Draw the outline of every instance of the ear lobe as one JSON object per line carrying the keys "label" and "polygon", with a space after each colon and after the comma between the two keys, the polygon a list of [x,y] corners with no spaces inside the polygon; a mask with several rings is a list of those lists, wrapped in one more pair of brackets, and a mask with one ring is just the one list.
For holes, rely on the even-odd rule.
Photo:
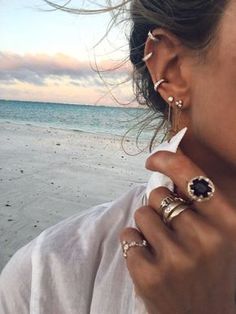
{"label": "ear lobe", "polygon": [[145,55],[150,54],[152,51],[152,56],[146,61],[146,65],[148,69],[154,84],[161,79],[165,79],[166,82],[161,85],[158,90],[163,99],[167,100],[170,95],[174,96],[176,98],[183,99],[185,102],[189,90],[188,81],[189,83],[188,76],[190,75],[189,71],[185,70],[190,67],[186,67],[188,60],[187,56],[188,48],[183,45],[177,38],[177,37],[168,31],[164,29],[158,28],[151,33],[160,40],[158,42],[154,42],[148,38],[145,45]]}

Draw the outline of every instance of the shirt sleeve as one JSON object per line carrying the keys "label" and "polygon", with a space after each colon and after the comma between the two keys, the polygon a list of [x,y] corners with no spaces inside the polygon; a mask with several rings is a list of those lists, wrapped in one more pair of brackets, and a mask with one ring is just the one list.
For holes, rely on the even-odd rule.
{"label": "shirt sleeve", "polygon": [[0,275],[0,314],[25,314],[30,313],[30,305],[31,283],[31,275],[32,271],[31,260],[31,254],[32,248],[34,241],[31,241],[25,246],[19,249],[12,257],[3,269]]}

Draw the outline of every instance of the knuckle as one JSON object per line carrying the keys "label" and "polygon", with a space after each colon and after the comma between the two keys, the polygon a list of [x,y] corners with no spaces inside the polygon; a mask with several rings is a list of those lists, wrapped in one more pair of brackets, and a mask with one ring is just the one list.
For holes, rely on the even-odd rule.
{"label": "knuckle", "polygon": [[220,255],[222,255],[222,251],[225,250],[226,241],[225,237],[222,232],[215,228],[208,228],[208,232],[206,236],[206,237],[201,240],[200,254],[198,256],[198,261],[199,259],[202,263],[202,259],[207,258],[214,258]]}
{"label": "knuckle", "polygon": [[225,238],[222,233],[216,230],[212,231],[211,232],[208,239],[209,239],[209,248],[208,250],[212,252],[212,253],[217,252],[223,248],[224,248],[225,244]]}
{"label": "knuckle", "polygon": [[231,207],[228,212],[228,214],[225,218],[224,222],[225,228],[225,234],[227,234],[232,241],[235,241],[236,239],[236,221],[235,210],[231,210],[233,209]]}
{"label": "knuckle", "polygon": [[185,274],[188,268],[192,269],[192,264],[191,257],[189,257],[189,256],[183,248],[177,247],[177,250],[175,247],[175,250],[172,249],[170,254],[168,256],[168,260],[169,261],[165,260],[165,269],[164,273],[166,274],[165,277],[170,275],[175,276],[179,274]]}
{"label": "knuckle", "polygon": [[135,221],[136,221],[142,218],[142,217],[148,212],[146,211],[151,209],[147,206],[143,206],[139,208],[135,211],[134,215]]}
{"label": "knuckle", "polygon": [[148,296],[155,291],[160,290],[158,289],[162,288],[165,283],[165,276],[163,272],[155,270],[149,270],[149,271],[143,274],[143,279],[141,283],[139,284],[139,288],[142,289],[144,296],[145,294]]}
{"label": "knuckle", "polygon": [[129,238],[132,231],[133,233],[134,229],[132,227],[128,227],[124,229],[120,232],[119,237],[121,242],[122,241]]}
{"label": "knuckle", "polygon": [[175,272],[174,273],[176,278],[174,279],[180,279],[187,276],[192,274],[196,268],[196,267],[198,264],[198,260],[195,260],[192,256],[188,256],[187,254],[184,255],[182,255],[181,258],[177,259],[174,267],[171,268],[175,270]]}
{"label": "knuckle", "polygon": [[190,242],[189,241],[190,246],[187,250],[190,255],[190,259],[192,259],[192,266],[190,260],[189,264],[187,260],[187,263],[191,269],[191,267],[195,267],[215,258],[219,258],[224,255],[226,251],[228,246],[227,242],[228,242],[226,237],[222,231],[211,225],[207,224],[202,224],[200,229],[196,229],[194,233],[193,237]]}
{"label": "knuckle", "polygon": [[168,161],[168,167],[171,173],[173,173],[173,175],[177,174],[184,169],[182,168],[187,166],[186,165],[187,160],[185,156],[181,155],[177,155],[173,158],[170,158]]}

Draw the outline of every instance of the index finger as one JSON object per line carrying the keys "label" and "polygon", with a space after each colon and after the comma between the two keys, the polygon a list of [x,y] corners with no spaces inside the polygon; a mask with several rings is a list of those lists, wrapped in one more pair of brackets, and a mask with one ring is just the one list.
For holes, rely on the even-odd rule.
{"label": "index finger", "polygon": [[[188,191],[188,184],[194,177],[201,176],[207,176],[197,165],[178,149],[177,153],[173,153],[168,151],[159,151],[148,158],[146,162],[146,167],[151,170],[160,172],[168,176],[173,181],[180,191],[186,198],[190,198]],[[201,215],[207,218],[218,225],[226,224],[227,223],[231,224],[236,218],[235,212],[218,188],[215,185],[215,191],[212,197],[208,201],[198,202],[194,201],[194,206]]]}

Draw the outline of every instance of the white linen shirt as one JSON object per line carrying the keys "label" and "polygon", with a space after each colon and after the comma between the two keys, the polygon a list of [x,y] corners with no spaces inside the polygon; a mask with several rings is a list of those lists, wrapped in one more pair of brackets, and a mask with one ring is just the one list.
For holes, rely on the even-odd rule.
{"label": "white linen shirt", "polygon": [[[150,192],[158,186],[165,186],[173,190],[173,182],[163,174],[154,171],[147,184],[142,184],[132,189],[114,201],[95,206],[84,212],[70,217],[45,230],[29,243],[18,250],[3,269],[0,278],[0,314],[116,314],[146,314],[144,303],[135,293],[134,286],[126,265],[126,261],[123,256],[119,238],[121,230],[127,227],[137,227],[134,220],[134,212],[147,202]],[[165,142],[159,145],[152,153],[163,150],[175,152],[187,129],[185,128],[173,137],[169,143]]]}

